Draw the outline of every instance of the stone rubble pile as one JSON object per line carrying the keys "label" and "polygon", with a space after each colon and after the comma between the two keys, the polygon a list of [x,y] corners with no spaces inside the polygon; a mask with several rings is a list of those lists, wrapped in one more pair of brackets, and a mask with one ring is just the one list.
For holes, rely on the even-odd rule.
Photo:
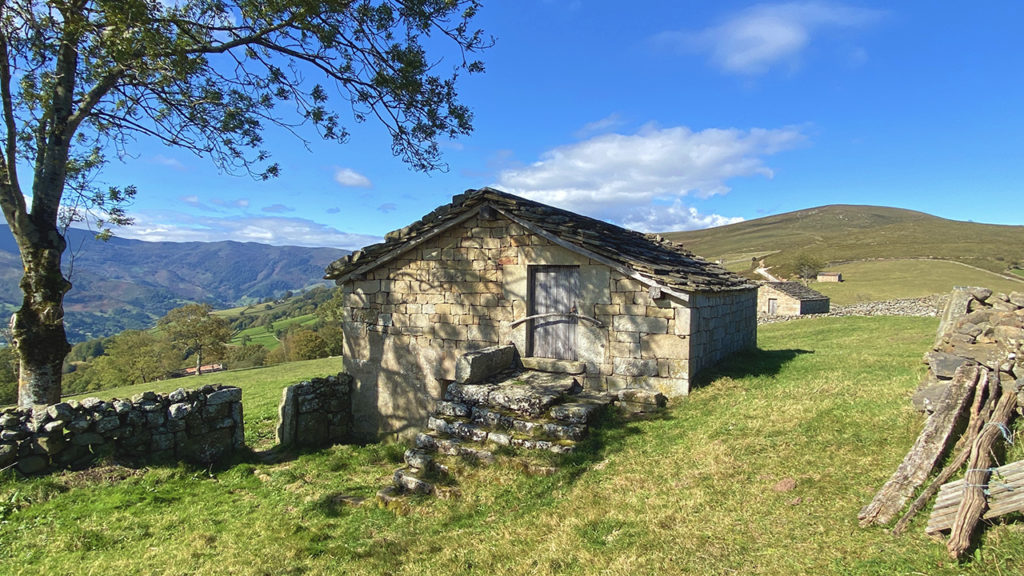
{"label": "stone rubble pile", "polygon": [[148,392],[137,395],[130,400],[114,399],[108,402],[95,398],[58,403],[33,412],[9,407],[0,414],[0,469],[13,468],[23,474],[35,474],[63,468],[85,468],[100,454],[126,458],[181,459],[206,464],[218,461],[244,445],[244,429],[240,387],[205,386],[197,390],[178,389],[166,395]]}

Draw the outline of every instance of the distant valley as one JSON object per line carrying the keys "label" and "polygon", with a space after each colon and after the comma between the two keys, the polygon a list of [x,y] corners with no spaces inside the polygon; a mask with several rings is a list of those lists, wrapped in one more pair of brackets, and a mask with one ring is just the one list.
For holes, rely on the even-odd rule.
{"label": "distant valley", "polygon": [[[267,245],[229,241],[215,242],[148,242],[114,237],[106,242],[95,239],[90,232],[73,229],[68,234],[68,249],[64,259],[74,287],[65,300],[66,324],[71,342],[115,334],[124,330],[147,328],[169,310],[188,302],[206,302],[217,308],[226,308],[279,297],[289,291],[296,291],[323,283],[322,278],[326,264],[350,252],[341,249]],[[0,309],[7,315],[20,305],[22,295],[19,286],[22,268],[16,245],[7,227],[3,225],[0,229]]]}

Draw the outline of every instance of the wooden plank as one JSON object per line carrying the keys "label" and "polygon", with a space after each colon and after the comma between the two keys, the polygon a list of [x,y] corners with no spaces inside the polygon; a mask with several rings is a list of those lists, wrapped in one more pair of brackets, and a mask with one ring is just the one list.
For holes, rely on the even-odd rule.
{"label": "wooden plank", "polygon": [[923,430],[901,464],[869,504],[862,509],[858,516],[862,526],[887,524],[899,513],[908,499],[926,480],[948,447],[952,436],[979,382],[980,370],[977,365],[965,365],[958,368],[951,383],[940,399],[936,410],[927,420]]}
{"label": "wooden plank", "polygon": [[[984,515],[984,519],[990,519],[1013,512],[1024,510],[1024,461],[1019,461],[997,468],[989,479],[988,510]],[[965,481],[962,479],[943,485],[926,529],[929,534],[950,530],[955,519],[957,510],[964,494]]]}
{"label": "wooden plank", "polygon": [[955,456],[929,485],[912,503],[908,510],[899,520],[893,528],[893,534],[897,535],[902,533],[916,514],[926,506],[928,502],[941,488],[966,462],[970,455],[970,451],[975,439],[994,409],[996,401],[995,387],[999,385],[998,378],[991,377],[985,368],[980,368],[979,373],[979,384],[976,389],[970,411],[970,418],[966,430],[954,447]]}
{"label": "wooden plank", "polygon": [[983,486],[988,484],[992,473],[989,469],[994,458],[993,451],[995,444],[1003,435],[1002,430],[1010,425],[1016,406],[1016,394],[1005,390],[998,402],[990,420],[979,434],[972,449],[965,478],[964,494],[957,511],[947,543],[948,554],[953,559],[958,559],[970,547],[976,527],[989,508]]}

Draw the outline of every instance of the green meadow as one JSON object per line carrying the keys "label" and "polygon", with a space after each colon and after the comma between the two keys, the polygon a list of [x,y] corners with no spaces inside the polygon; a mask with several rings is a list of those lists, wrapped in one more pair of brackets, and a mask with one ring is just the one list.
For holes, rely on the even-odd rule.
{"label": "green meadow", "polygon": [[[414,498],[399,507],[381,508],[373,497],[400,464],[404,445],[337,446],[269,462],[255,451],[218,470],[183,465],[130,469],[115,465],[27,480],[0,479],[0,572],[7,574],[609,574],[853,574],[1006,575],[1024,572],[1024,523],[998,523],[985,531],[980,548],[964,563],[951,563],[942,544],[922,534],[926,516],[920,516],[905,535],[895,538],[884,528],[859,528],[856,514],[897,466],[921,429],[924,417],[910,409],[909,398],[924,370],[920,358],[934,337],[934,318],[813,318],[760,327],[758,351],[734,358],[658,417],[626,422],[611,414],[576,454],[559,459],[557,473],[531,476],[521,456],[511,455],[489,467],[455,463],[455,484],[462,496],[452,499]],[[298,379],[336,371],[338,365],[319,361],[233,373],[208,374],[187,384],[230,383],[242,386],[248,437],[265,449],[265,431],[272,429],[281,388]],[[128,396],[136,390],[113,390],[111,396]],[[1021,458],[1019,445],[1008,457]]]}

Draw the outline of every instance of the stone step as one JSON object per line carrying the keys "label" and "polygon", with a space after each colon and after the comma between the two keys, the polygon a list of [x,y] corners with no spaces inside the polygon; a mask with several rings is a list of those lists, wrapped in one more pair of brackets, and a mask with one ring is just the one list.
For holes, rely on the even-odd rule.
{"label": "stone step", "polygon": [[551,418],[571,424],[588,424],[594,421],[614,399],[611,395],[600,393],[585,393],[577,395],[570,396],[566,401],[551,408],[549,414]]}
{"label": "stone step", "polygon": [[587,430],[586,425],[573,424],[555,421],[535,420],[524,420],[496,410],[475,405],[471,410],[470,418],[473,423],[482,424],[491,429],[507,433],[515,433],[532,438],[542,437],[548,439],[580,441],[586,436]]}
{"label": "stone step", "polygon": [[465,445],[461,439],[450,437],[446,435],[436,435],[422,432],[417,434],[414,442],[417,449],[426,451],[430,451],[487,464],[494,462],[495,458],[492,452],[485,450]]}
{"label": "stone step", "polygon": [[481,384],[450,384],[446,392],[445,400],[452,403],[473,406],[486,406],[516,412],[528,417],[538,417],[546,412],[551,406],[561,403],[567,396],[581,392],[583,388],[575,377],[559,374],[552,374],[537,372],[523,372],[501,383]]}
{"label": "stone step", "polygon": [[426,474],[443,477],[448,475],[449,470],[447,466],[436,461],[432,453],[426,450],[418,449],[407,449],[404,455],[404,460],[409,468],[419,471]]}
{"label": "stone step", "polygon": [[479,443],[491,442],[503,446],[511,446],[529,449],[544,450],[562,454],[572,452],[574,448],[574,441],[555,439],[543,439],[523,437],[514,433],[490,429],[485,425],[471,422],[457,421],[451,422],[442,418],[430,417],[428,421],[428,428],[433,431],[463,440]]}
{"label": "stone step", "polygon": [[393,483],[399,490],[405,493],[420,494],[428,495],[435,493],[435,488],[434,484],[420,478],[416,474],[417,472],[408,467],[396,469],[393,475]]}

